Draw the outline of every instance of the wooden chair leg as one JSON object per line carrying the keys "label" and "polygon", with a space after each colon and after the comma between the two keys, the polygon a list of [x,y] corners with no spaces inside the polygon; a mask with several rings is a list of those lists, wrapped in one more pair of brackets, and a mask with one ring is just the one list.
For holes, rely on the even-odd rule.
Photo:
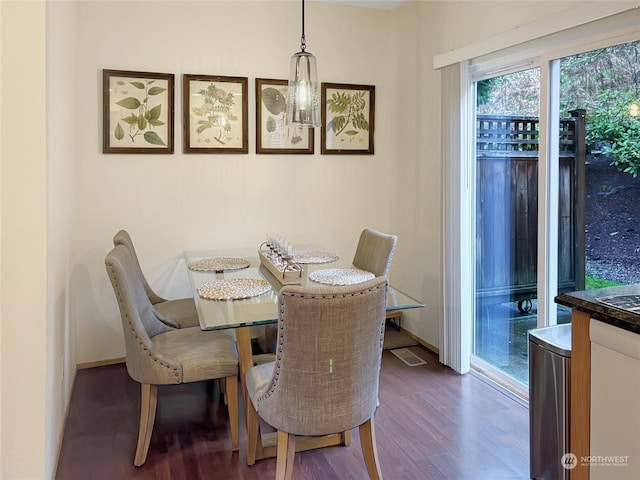
{"label": "wooden chair leg", "polygon": [[250,398],[244,398],[247,428],[247,465],[254,465],[256,460],[256,453],[258,441],[258,437],[260,434],[260,423],[258,414]]}
{"label": "wooden chair leg", "polygon": [[371,480],[381,480],[383,479],[379,464],[376,442],[374,421],[372,417],[371,419],[359,426],[361,446],[368,473]]}
{"label": "wooden chair leg", "polygon": [[140,412],[139,431],[134,463],[137,468],[145,463],[148,452],[154,424],[157,404],[157,385],[141,384],[141,403]]}
{"label": "wooden chair leg", "polygon": [[293,466],[295,457],[296,441],[296,436],[282,431],[278,431],[277,455],[276,468],[276,480],[292,480]]}
{"label": "wooden chair leg", "polygon": [[237,374],[229,377],[219,383],[226,385],[225,386],[225,397],[228,398],[228,412],[230,424],[232,444],[232,451],[239,451],[239,429],[238,384]]}
{"label": "wooden chair leg", "polygon": [[347,430],[347,431],[342,432],[342,445],[347,446],[349,446],[351,443],[352,435],[352,431],[351,430]]}
{"label": "wooden chair leg", "polygon": [[229,401],[227,394],[226,384],[226,380],[222,379],[219,379],[219,384],[221,392],[223,396],[223,402],[225,406],[227,406]]}

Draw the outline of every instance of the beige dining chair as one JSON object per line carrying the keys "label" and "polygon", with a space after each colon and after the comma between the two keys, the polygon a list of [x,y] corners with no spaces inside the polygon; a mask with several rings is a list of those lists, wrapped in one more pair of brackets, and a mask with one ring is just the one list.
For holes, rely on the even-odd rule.
{"label": "beige dining chair", "polygon": [[147,281],[143,273],[131,238],[129,234],[126,230],[121,230],[116,233],[113,239],[114,246],[121,245],[125,246],[129,251],[134,261],[136,269],[142,280],[146,294],[157,313],[158,318],[164,323],[172,327],[177,328],[191,327],[200,325],[194,299],[189,297],[171,300],[166,299],[157,294],[151,287]]}
{"label": "beige dining chair", "polygon": [[354,257],[353,262],[353,266],[360,269],[368,271],[377,276],[387,276],[389,268],[391,264],[397,241],[397,236],[383,233],[366,227],[361,233]]}
{"label": "beige dining chair", "polygon": [[237,375],[238,371],[238,355],[233,335],[225,331],[204,331],[197,327],[174,329],[159,321],[148,297],[132,256],[126,247],[117,244],[105,257],[106,270],[111,281],[120,311],[124,335],[127,371],[131,378],[141,384],[141,401],[138,438],[134,461],[135,467],[145,464],[154,425],[157,402],[157,385],[170,385],[216,379],[222,380],[227,401],[233,451],[239,448]]}
{"label": "beige dining chair", "polygon": [[377,402],[384,329],[387,282],[386,277],[377,277],[372,280],[348,286],[315,287],[286,286],[280,291],[276,361],[251,367],[246,374],[246,385],[250,401],[247,406],[248,449],[247,460],[249,465],[255,464],[260,418],[278,431],[276,479],[292,479],[295,452],[296,436],[319,436],[342,433],[359,426],[361,446],[370,479],[382,479],[375,438],[374,418]]}
{"label": "beige dining chair", "polygon": [[[383,233],[370,228],[366,228],[361,232],[352,264],[355,267],[372,273],[377,276],[387,276],[391,264],[397,241],[397,236]],[[256,363],[264,363],[273,360],[273,353],[275,349],[276,328],[272,325],[265,325],[263,333],[259,336],[258,341],[259,346],[264,354],[256,357]],[[393,316],[398,316],[398,313],[394,313]]]}

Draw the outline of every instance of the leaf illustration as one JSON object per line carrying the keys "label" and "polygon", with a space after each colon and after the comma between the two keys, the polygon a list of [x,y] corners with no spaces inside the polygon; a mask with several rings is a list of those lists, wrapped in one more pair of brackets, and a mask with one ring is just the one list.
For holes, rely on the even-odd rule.
{"label": "leaf illustration", "polygon": [[161,110],[162,105],[157,105],[149,110],[149,115],[148,120],[156,120],[160,118]]}
{"label": "leaf illustration", "polygon": [[135,115],[131,115],[123,118],[121,119],[126,123],[130,125],[134,125],[137,124],[138,121],[138,117]]}
{"label": "leaf illustration", "polygon": [[361,112],[355,115],[352,121],[353,124],[356,128],[368,131],[369,129],[369,124],[364,115],[362,112]]}
{"label": "leaf illustration", "polygon": [[137,98],[133,97],[128,97],[123,99],[118,102],[115,104],[119,105],[124,108],[129,109],[136,109],[140,106],[140,102]]}
{"label": "leaf illustration", "polygon": [[142,82],[134,81],[136,82],[130,82],[130,84],[139,89],[144,89],[145,87],[144,83]]}
{"label": "leaf illustration", "polygon": [[150,87],[148,94],[151,95],[157,95],[165,91],[166,89],[167,88],[157,87],[152,87],[151,89]]}
{"label": "leaf illustration", "polygon": [[214,126],[214,121],[210,121],[200,120],[196,123],[199,125],[195,133],[200,134],[205,130]]}
{"label": "leaf illustration", "polygon": [[125,134],[119,122],[118,123],[114,131],[114,135],[117,140],[121,140],[123,139]]}
{"label": "leaf illustration", "polygon": [[165,145],[165,144],[161,138],[156,132],[152,131],[149,131],[144,133],[144,139],[149,143],[155,145]]}
{"label": "leaf illustration", "polygon": [[302,137],[297,135],[291,138],[291,143],[295,145],[296,144],[302,141]]}
{"label": "leaf illustration", "polygon": [[213,110],[213,109],[210,104],[206,103],[200,108],[196,107],[192,107],[192,111],[194,115],[199,116],[207,115],[207,114]]}
{"label": "leaf illustration", "polygon": [[284,112],[286,108],[286,103],[285,98],[280,91],[274,88],[267,88],[262,91],[262,100],[265,106],[270,113],[274,115],[277,115]]}
{"label": "leaf illustration", "polygon": [[160,126],[165,125],[165,122],[159,121],[161,120],[153,119],[153,118],[148,121],[152,126]]}
{"label": "leaf illustration", "polygon": [[349,97],[345,94],[339,92],[335,92],[337,93],[332,94],[331,98],[327,101],[327,105],[330,111],[336,113],[341,113],[345,112],[349,105]]}
{"label": "leaf illustration", "polygon": [[346,117],[342,116],[338,116],[333,118],[332,123],[332,129],[334,133],[338,132],[345,126],[346,122]]}
{"label": "leaf illustration", "polygon": [[269,116],[266,122],[266,130],[269,132],[274,132],[276,129],[276,122],[274,118]]}
{"label": "leaf illustration", "polygon": [[229,112],[231,108],[231,106],[227,105],[218,105],[213,108],[213,111],[220,112]]}
{"label": "leaf illustration", "polygon": [[138,118],[138,126],[139,130],[143,130],[146,129],[147,125],[147,121],[143,115],[139,115]]}
{"label": "leaf illustration", "polygon": [[353,130],[348,130],[344,132],[346,135],[353,136],[358,134],[360,132]]}

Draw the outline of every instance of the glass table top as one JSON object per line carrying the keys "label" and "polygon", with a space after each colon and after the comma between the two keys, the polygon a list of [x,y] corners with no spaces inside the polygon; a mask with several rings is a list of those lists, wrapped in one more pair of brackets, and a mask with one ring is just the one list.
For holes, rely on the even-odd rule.
{"label": "glass table top", "polygon": [[[234,251],[186,251],[184,255],[192,291],[202,328],[208,330],[213,330],[276,323],[278,318],[277,299],[279,290],[284,286],[260,262],[257,250],[238,250]],[[233,279],[237,278],[263,279],[270,283],[272,288],[268,292],[258,296],[237,300],[210,300],[199,297],[197,289],[204,284],[220,279]],[[191,270],[188,266],[190,262],[207,259],[212,259],[217,257],[241,258],[250,262],[250,267],[233,270],[226,270],[222,273]],[[424,307],[424,304],[395,288],[389,284],[387,296],[387,311],[403,310]],[[308,274],[319,269],[351,267],[351,258],[347,259],[340,257],[337,261],[329,263],[303,264],[303,270],[299,285],[309,285],[322,286],[308,279]]]}

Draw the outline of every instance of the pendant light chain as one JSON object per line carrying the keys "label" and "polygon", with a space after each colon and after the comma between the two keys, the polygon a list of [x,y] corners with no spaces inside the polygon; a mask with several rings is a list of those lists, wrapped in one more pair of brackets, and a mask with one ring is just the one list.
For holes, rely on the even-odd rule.
{"label": "pendant light chain", "polygon": [[301,51],[304,52],[306,48],[305,27],[305,4],[304,0],[302,0],[302,25],[301,46]]}

